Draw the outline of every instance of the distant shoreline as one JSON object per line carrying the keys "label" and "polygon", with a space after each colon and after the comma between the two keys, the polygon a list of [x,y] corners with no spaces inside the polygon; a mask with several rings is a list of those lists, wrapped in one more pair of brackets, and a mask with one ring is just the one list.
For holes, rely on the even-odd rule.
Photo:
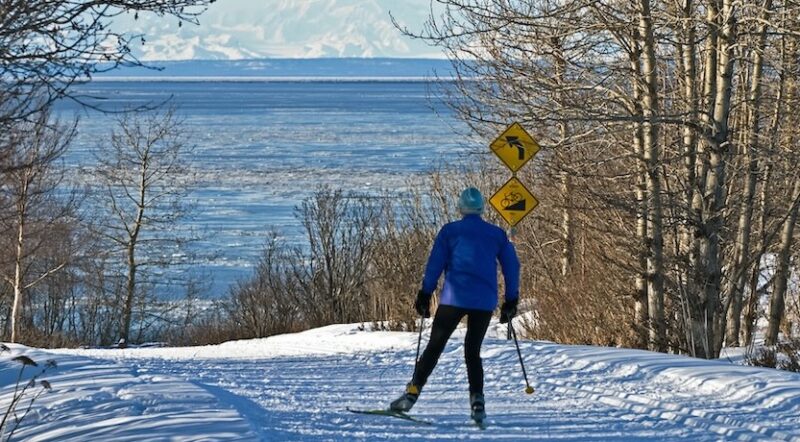
{"label": "distant shoreline", "polygon": [[203,60],[148,62],[148,66],[122,66],[104,71],[104,65],[99,65],[100,72],[95,73],[91,81],[130,81],[141,82],[150,81],[173,82],[201,81],[222,82],[451,82],[456,80],[457,75],[449,61],[437,59],[389,59],[385,58],[365,59],[345,58],[339,59],[324,58],[320,59],[265,59],[243,60]]}
{"label": "distant shoreline", "polygon": [[310,82],[323,83],[327,82],[334,83],[387,83],[410,82],[455,82],[457,77],[384,77],[376,76],[354,77],[349,76],[341,77],[309,76],[185,76],[99,76],[91,78],[90,82],[224,82],[247,83],[293,83]]}

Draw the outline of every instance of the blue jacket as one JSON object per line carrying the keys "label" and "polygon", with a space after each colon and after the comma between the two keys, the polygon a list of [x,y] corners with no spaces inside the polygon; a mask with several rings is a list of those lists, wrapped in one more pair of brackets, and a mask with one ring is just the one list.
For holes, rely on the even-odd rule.
{"label": "blue jacket", "polygon": [[505,300],[518,299],[520,266],[514,247],[503,230],[485,221],[478,215],[466,215],[463,219],[444,225],[437,235],[427,263],[421,289],[427,293],[433,293],[437,286],[440,275],[445,272],[444,285],[440,295],[440,304],[487,311],[493,311],[498,303],[497,261],[501,264],[505,285]]}

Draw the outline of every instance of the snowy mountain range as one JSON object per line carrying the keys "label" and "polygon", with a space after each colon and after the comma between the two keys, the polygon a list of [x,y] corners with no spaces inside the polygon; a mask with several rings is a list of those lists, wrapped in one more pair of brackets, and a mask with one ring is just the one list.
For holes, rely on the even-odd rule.
{"label": "snowy mountain range", "polygon": [[392,16],[402,25],[412,30],[420,30],[432,9],[428,0],[217,0],[200,18],[200,26],[185,24],[178,26],[177,19],[155,15],[121,15],[114,24],[119,30],[144,37],[144,43],[133,48],[134,54],[144,61],[205,60],[233,60],[269,58],[372,57],[443,58],[441,51],[422,42],[405,36],[392,24]]}

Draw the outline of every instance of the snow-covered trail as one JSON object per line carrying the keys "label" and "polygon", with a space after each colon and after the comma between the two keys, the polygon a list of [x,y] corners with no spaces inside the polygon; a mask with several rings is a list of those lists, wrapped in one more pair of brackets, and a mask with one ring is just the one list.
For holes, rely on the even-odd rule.
{"label": "snow-covered trail", "polygon": [[[136,369],[118,364],[69,355],[52,353],[10,344],[11,349],[0,362],[0,415],[5,414],[13,397],[22,365],[11,358],[25,355],[37,363],[37,367],[25,366],[20,388],[26,384],[32,374],[40,372],[48,359],[56,361],[57,366],[49,368],[37,381],[46,380],[52,384],[52,391],[42,395],[37,399],[11,439],[18,441],[112,441],[118,442],[152,440],[189,441],[211,440],[218,441],[237,441],[243,438],[255,439],[255,432],[251,424],[228,402],[204,386],[165,376],[139,374]],[[11,416],[0,440],[8,440],[17,417],[24,415],[31,399],[41,388],[38,383],[16,408],[16,416]]]}
{"label": "snow-covered trail", "polygon": [[240,413],[255,431],[256,439],[281,441],[473,439],[488,440],[800,440],[800,374],[631,350],[559,345],[541,342],[520,341],[531,382],[538,390],[532,396],[524,393],[524,383],[513,342],[487,337],[483,349],[489,429],[483,431],[470,425],[461,334],[453,337],[412,414],[436,422],[430,427],[385,417],[348,414],[344,408],[381,408],[400,392],[413,371],[416,335],[410,333],[358,332],[354,326],[340,325],[267,339],[232,342],[218,346],[172,349],[101,350],[66,350],[62,352],[107,359],[135,368],[137,375],[189,381],[204,388]]}

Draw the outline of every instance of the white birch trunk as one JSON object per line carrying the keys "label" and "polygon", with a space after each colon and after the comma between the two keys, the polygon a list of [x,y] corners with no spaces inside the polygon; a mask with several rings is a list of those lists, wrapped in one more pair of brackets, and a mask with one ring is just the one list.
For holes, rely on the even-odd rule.
{"label": "white birch trunk", "polygon": [[24,290],[23,285],[23,264],[26,220],[27,218],[27,205],[29,181],[26,175],[23,179],[21,190],[17,204],[17,234],[15,252],[15,266],[13,284],[13,290],[14,296],[12,308],[11,323],[11,333],[10,342],[17,343],[20,337],[20,327],[22,312]]}
{"label": "white birch trunk", "polygon": [[705,207],[708,218],[706,224],[706,235],[704,239],[705,276],[704,295],[704,319],[705,337],[703,358],[716,358],[719,351],[716,336],[723,331],[716,329],[718,316],[721,312],[720,300],[722,263],[722,251],[720,239],[723,227],[723,211],[725,204],[726,174],[726,151],[729,147],[729,122],[734,60],[733,55],[735,12],[732,0],[723,0],[718,22],[721,30],[718,42],[718,62],[712,136],[709,154],[709,163],[708,178],[706,182],[706,193],[709,198]]}
{"label": "white birch trunk", "polygon": [[[638,348],[648,348],[650,324],[648,284],[647,271],[648,257],[650,252],[648,240],[647,172],[647,165],[645,161],[643,124],[634,121],[633,128],[633,140],[637,171],[635,193],[636,205],[637,270],[635,280],[634,319],[634,341]],[[634,74],[633,91],[634,97],[635,115],[640,117],[644,114],[640,106],[643,101],[641,60],[640,41],[635,41],[636,53],[631,54],[631,67]]]}
{"label": "white birch trunk", "polygon": [[[708,151],[706,147],[707,139],[697,145],[697,157],[694,187],[698,190],[693,191],[691,207],[695,230],[689,255],[690,269],[692,277],[687,279],[687,304],[689,319],[690,334],[689,351],[692,356],[703,357],[708,354],[707,337],[705,286],[707,282],[706,270],[707,264],[707,247],[706,243],[708,235],[706,223],[709,216],[705,208],[708,197],[706,193],[709,165]],[[715,94],[717,80],[719,32],[717,26],[719,12],[715,1],[711,0],[707,4],[706,21],[709,29],[705,47],[702,101],[704,112],[700,112],[700,120],[705,130],[712,126],[711,116],[717,99]]]}
{"label": "white birch trunk", "polygon": [[777,257],[777,264],[773,292],[770,301],[768,319],[768,326],[765,338],[765,345],[776,345],[778,342],[778,335],[785,311],[785,299],[790,271],[791,250],[794,242],[794,231],[798,215],[798,210],[800,199],[800,180],[795,180],[792,193],[794,199],[788,215],[783,224],[780,242]]}
{"label": "white birch trunk", "polygon": [[639,4],[639,34],[642,46],[642,62],[643,98],[642,102],[643,120],[642,128],[644,161],[646,166],[645,182],[646,186],[647,233],[649,252],[647,256],[647,285],[649,321],[649,348],[658,351],[666,351],[667,345],[664,309],[663,260],[663,223],[661,182],[659,172],[661,157],[658,141],[658,127],[655,121],[659,114],[658,87],[658,77],[650,0],[641,0]]}
{"label": "white birch trunk", "polygon": [[[733,261],[733,267],[730,272],[729,285],[725,292],[728,297],[729,306],[727,310],[725,342],[730,346],[738,346],[740,330],[742,305],[744,286],[752,261],[750,246],[754,200],[759,173],[758,150],[758,142],[760,133],[761,103],[761,88],[763,68],[763,55],[766,45],[767,23],[771,14],[772,0],[765,0],[757,33],[757,43],[753,51],[752,71],[749,95],[748,138],[745,148],[745,160],[747,167],[747,172],[738,224]],[[780,91],[777,98],[779,103],[781,96]]]}

